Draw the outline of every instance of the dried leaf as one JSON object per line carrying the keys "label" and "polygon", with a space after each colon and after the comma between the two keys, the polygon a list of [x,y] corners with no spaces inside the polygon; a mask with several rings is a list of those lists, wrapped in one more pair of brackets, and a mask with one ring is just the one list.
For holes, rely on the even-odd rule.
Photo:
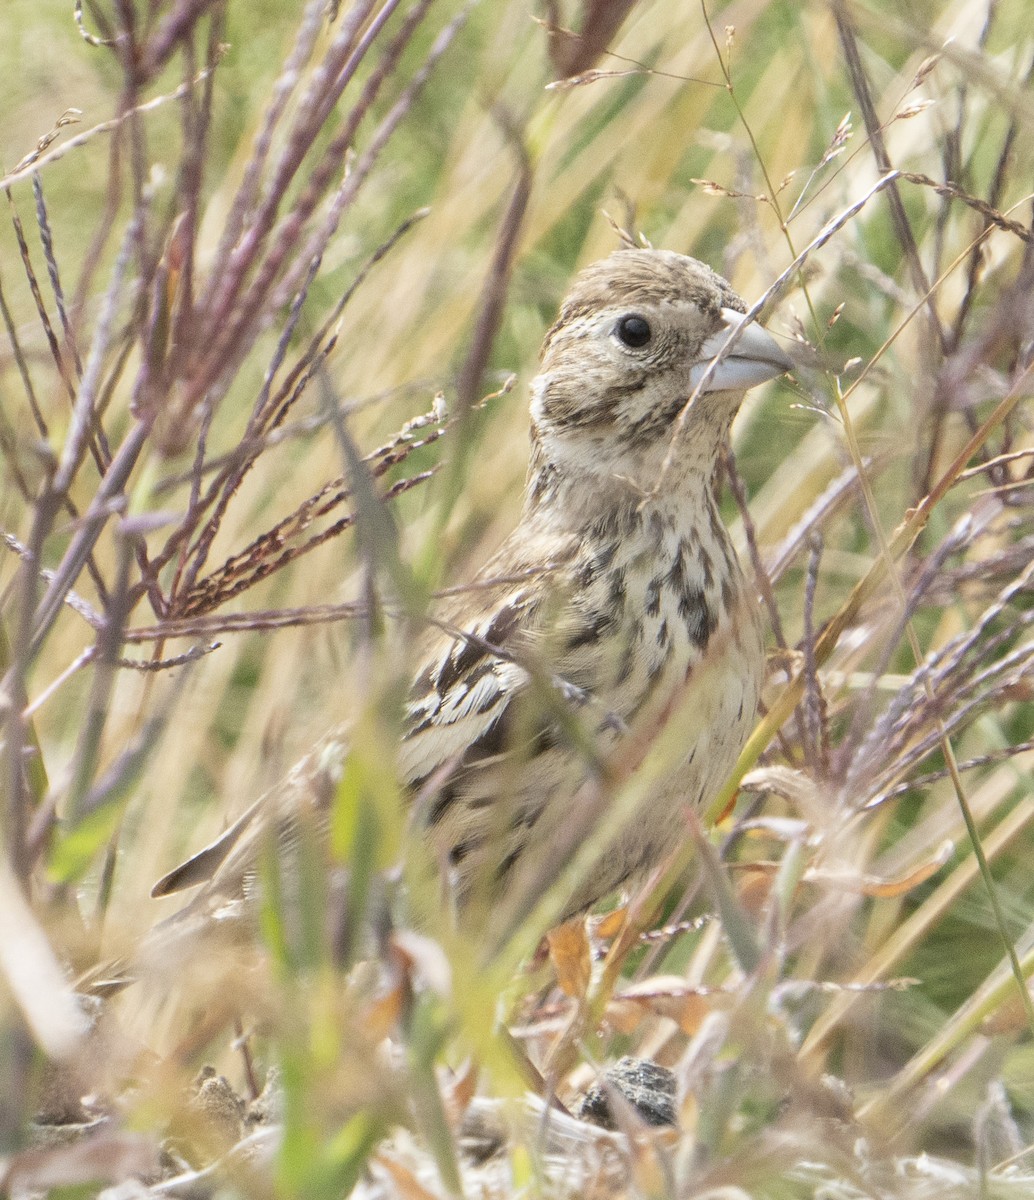
{"label": "dried leaf", "polygon": [[591,975],[591,949],[584,920],[578,917],[551,930],[547,937],[550,956],[556,975],[558,985],[564,993],[575,999],[582,999],[585,995]]}
{"label": "dried leaf", "polygon": [[744,868],[742,877],[738,871],[736,882],[736,894],[743,908],[752,914],[759,915],[763,910],[770,896],[772,880],[778,868],[778,863],[752,863],[740,865]]}
{"label": "dried leaf", "polygon": [[610,940],[620,935],[623,930],[627,920],[628,910],[626,906],[621,906],[599,918],[593,925],[593,934],[595,938],[602,940]]}
{"label": "dried leaf", "polygon": [[727,993],[720,989],[694,987],[678,976],[656,976],[634,984],[618,993],[607,1010],[608,1020],[618,1016],[627,1024],[631,1015],[625,1006],[630,1004],[641,1008],[644,1012],[668,1018],[676,1023],[683,1032],[692,1035],[696,1033],[705,1017],[718,1005],[728,1005]]}
{"label": "dried leaf", "polygon": [[475,1095],[479,1076],[479,1066],[476,1059],[471,1058],[467,1060],[452,1078],[446,1096],[446,1103],[451,1117],[457,1121],[468,1108]]}
{"label": "dried leaf", "polygon": [[362,1027],[373,1041],[378,1041],[390,1035],[395,1028],[402,1012],[408,991],[400,977],[399,981],[382,993],[364,1009]]}
{"label": "dried leaf", "polygon": [[615,1032],[627,1035],[634,1033],[650,1014],[648,1008],[638,1001],[633,1000],[611,999],[606,1005],[604,1019],[609,1028]]}
{"label": "dried leaf", "polygon": [[927,881],[949,861],[955,850],[954,843],[946,840],[931,859],[923,863],[907,874],[893,879],[885,879],[870,875],[827,871],[820,868],[810,869],[803,875],[806,882],[827,884],[832,883],[844,890],[871,897],[884,898],[895,898],[907,893]]}
{"label": "dried leaf", "polygon": [[375,1155],[374,1160],[391,1178],[397,1195],[407,1200],[437,1200],[437,1194],[426,1188],[415,1176],[409,1166],[382,1152]]}

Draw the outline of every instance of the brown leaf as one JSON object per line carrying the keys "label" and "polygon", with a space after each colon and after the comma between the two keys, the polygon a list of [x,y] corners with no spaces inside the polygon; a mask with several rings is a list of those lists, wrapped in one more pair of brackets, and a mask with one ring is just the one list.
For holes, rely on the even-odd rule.
{"label": "brown leaf", "polygon": [[626,923],[628,911],[626,906],[622,906],[598,918],[593,927],[593,933],[596,938],[602,940],[610,940],[620,935]]}
{"label": "brown leaf", "polygon": [[612,999],[606,1004],[604,1017],[606,1024],[615,1032],[628,1035],[636,1031],[650,1013],[648,1007],[637,1000]]}
{"label": "brown leaf", "polygon": [[890,879],[864,874],[836,872],[815,868],[807,870],[804,876],[805,882],[826,884],[833,883],[841,889],[871,897],[884,898],[896,898],[923,884],[945,865],[954,853],[954,845],[950,840],[943,843],[933,857],[906,874]]}
{"label": "brown leaf", "polygon": [[374,1161],[390,1176],[396,1192],[404,1200],[437,1200],[437,1194],[426,1188],[416,1177],[408,1166],[387,1154],[382,1152],[375,1156]]}
{"label": "brown leaf", "polygon": [[[613,1005],[608,1007],[607,1013],[610,1018],[612,1006],[631,1004],[638,1005],[646,1012],[672,1020],[688,1035],[695,1034],[706,1016],[718,1006],[727,1003],[726,993],[719,989],[694,987],[678,976],[657,976],[634,984],[617,994]],[[626,1011],[614,1013],[627,1022],[630,1016]]]}
{"label": "brown leaf", "polygon": [[591,949],[584,920],[576,918],[553,929],[547,936],[550,956],[556,974],[558,986],[568,995],[575,999],[582,999],[585,995],[591,975]]}
{"label": "brown leaf", "polygon": [[466,1061],[452,1077],[446,1097],[446,1103],[451,1117],[457,1121],[468,1108],[475,1095],[479,1074],[479,1066],[476,1059],[471,1058]]}
{"label": "brown leaf", "polygon": [[389,1036],[395,1029],[408,995],[408,982],[400,973],[399,978],[388,988],[367,1005],[362,1014],[362,1029],[374,1042]]}

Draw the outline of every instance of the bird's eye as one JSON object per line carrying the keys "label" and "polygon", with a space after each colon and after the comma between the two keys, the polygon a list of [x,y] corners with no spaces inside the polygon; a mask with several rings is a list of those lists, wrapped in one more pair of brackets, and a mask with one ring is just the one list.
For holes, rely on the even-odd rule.
{"label": "bird's eye", "polygon": [[615,331],[617,336],[623,344],[631,348],[641,348],[651,341],[652,332],[649,322],[643,317],[637,314],[631,314],[622,317],[618,322]]}

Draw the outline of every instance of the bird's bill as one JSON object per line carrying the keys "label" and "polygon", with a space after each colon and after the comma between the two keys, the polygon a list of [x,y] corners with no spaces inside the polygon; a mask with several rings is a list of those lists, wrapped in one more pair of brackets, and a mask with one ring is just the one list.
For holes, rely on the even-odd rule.
{"label": "bird's bill", "polygon": [[754,322],[744,325],[744,314],[725,307],[722,311],[723,328],[705,340],[701,348],[701,359],[690,370],[690,384],[693,391],[704,381],[713,361],[723,350],[737,329],[735,342],[710,372],[702,390],[706,392],[733,390],[745,390],[792,370],[793,363],[768,332]]}

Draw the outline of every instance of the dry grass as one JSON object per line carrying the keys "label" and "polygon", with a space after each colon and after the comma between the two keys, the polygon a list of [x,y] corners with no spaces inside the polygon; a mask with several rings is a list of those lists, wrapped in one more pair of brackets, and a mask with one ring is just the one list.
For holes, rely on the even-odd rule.
{"label": "dry grass", "polygon": [[[919,15],[877,0],[802,6],[741,0],[711,14],[667,0],[560,5],[555,24],[608,30],[605,49],[532,23],[527,3],[348,5],[330,22],[318,2],[299,7],[174,0],[132,6],[87,0],[82,25],[98,45],[22,6],[11,47],[38,46],[35,78],[18,73],[1,145],[9,205],[0,258],[0,393],[4,856],[0,895],[0,1177],[15,1195],[181,1173],[172,1189],[279,1195],[529,1193],[855,1197],[1030,1194],[1021,1153],[1034,1139],[1029,1000],[1015,980],[1033,965],[1031,854],[1034,264],[1031,217],[1034,45],[1024,0],[929,2]],[[411,842],[384,766],[394,735],[394,706],[433,593],[464,579],[515,520],[525,462],[527,381],[540,335],[574,268],[614,247],[609,215],[660,245],[707,259],[751,299],[782,279],[763,311],[767,327],[796,346],[797,378],[752,397],[737,424],[725,500],[772,617],[768,711],[728,787],[656,889],[621,918],[552,938],[550,958],[534,956],[551,898],[491,957],[454,933],[416,877],[390,932],[366,933],[355,914],[375,904],[384,871]],[[253,946],[191,954],[85,1018],[69,982],[96,962],[128,954],[174,903],[145,900],[154,879],[221,829],[321,735],[347,721],[352,752],[335,803],[335,858],[353,865],[351,937],[328,943],[321,872],[277,897],[272,877]],[[670,1065],[679,1080],[680,1132],[648,1133],[629,1115],[607,1136],[524,1101],[529,1072],[512,1039],[537,1067],[539,1100],[569,1106],[622,1053]],[[235,1107],[277,1066],[279,1121],[251,1127]],[[612,798],[612,813],[632,811],[650,770],[678,751],[676,728]],[[40,1148],[37,1117],[101,1124],[63,1150]],[[230,1078],[190,1098],[189,1080],[210,1061]]]}

